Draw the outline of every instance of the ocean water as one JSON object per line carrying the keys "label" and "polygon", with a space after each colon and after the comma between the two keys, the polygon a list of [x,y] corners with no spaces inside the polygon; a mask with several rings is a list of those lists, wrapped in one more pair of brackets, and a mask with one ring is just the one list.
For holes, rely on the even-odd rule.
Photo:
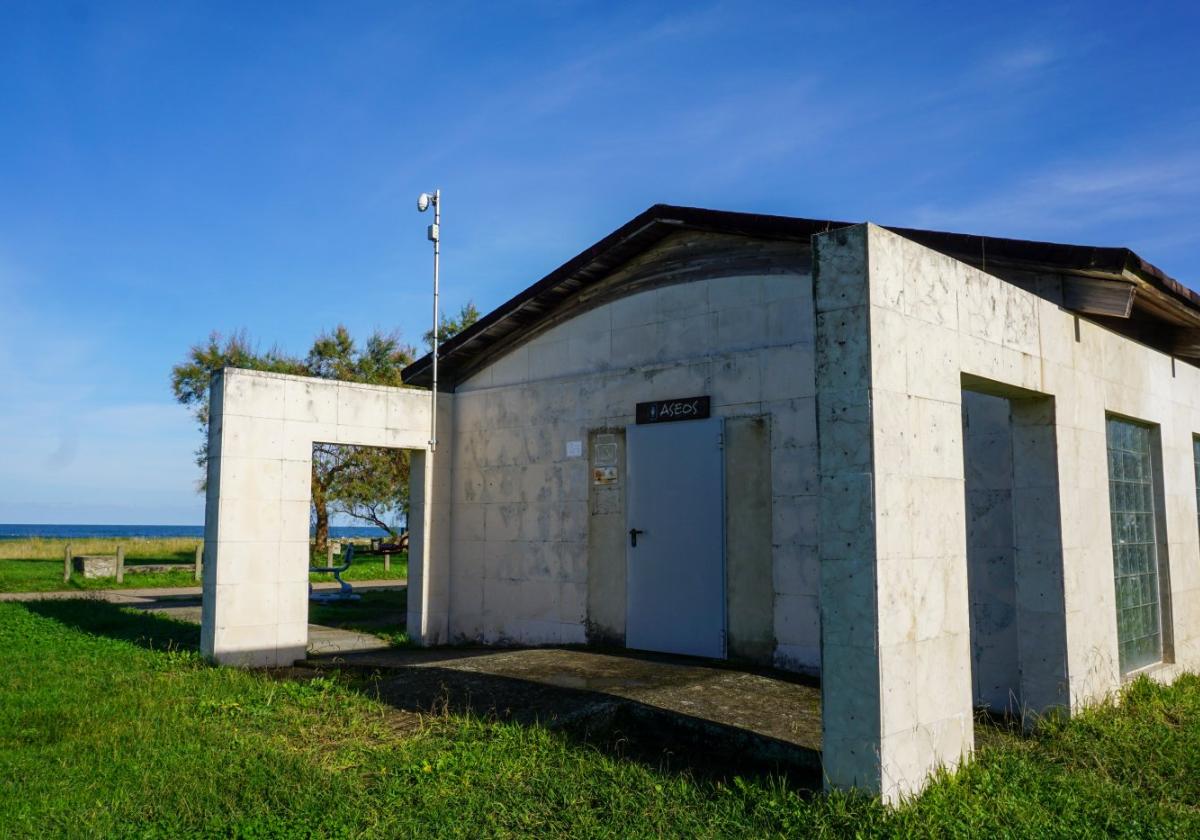
{"label": "ocean water", "polygon": [[[33,537],[82,539],[93,538],[149,538],[160,537],[203,538],[203,526],[121,525],[0,524],[0,539],[20,539]],[[385,536],[387,532],[375,527],[345,526],[331,526],[330,531],[332,537],[336,539]]]}

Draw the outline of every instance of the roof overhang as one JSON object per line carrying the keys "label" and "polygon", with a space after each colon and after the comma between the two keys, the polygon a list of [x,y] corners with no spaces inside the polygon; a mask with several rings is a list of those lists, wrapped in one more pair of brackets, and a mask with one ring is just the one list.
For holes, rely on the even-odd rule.
{"label": "roof overhang", "polygon": [[[851,222],[732,212],[656,204],[478,320],[474,325],[443,343],[438,350],[440,385],[451,390],[463,376],[477,369],[492,348],[511,346],[518,333],[534,329],[559,306],[675,232],[689,230],[809,243],[814,234],[857,224]],[[889,226],[893,232],[987,271],[989,266],[1048,272],[1064,275],[1064,306],[1081,314],[1126,319],[1135,315],[1161,323],[1171,353],[1200,360],[1200,296],[1128,249],[1085,246],[1021,240]],[[405,384],[430,385],[432,376],[432,354],[426,354],[402,371]]]}

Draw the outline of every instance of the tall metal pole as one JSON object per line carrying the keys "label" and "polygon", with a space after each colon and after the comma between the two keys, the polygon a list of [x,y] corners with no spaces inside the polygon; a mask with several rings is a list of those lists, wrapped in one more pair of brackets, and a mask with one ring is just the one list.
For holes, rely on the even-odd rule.
{"label": "tall metal pole", "polygon": [[435,452],[437,444],[437,430],[438,360],[439,338],[439,285],[440,251],[440,189],[436,189],[433,196],[434,221],[428,232],[428,237],[433,243],[433,309],[432,388],[430,452]]}

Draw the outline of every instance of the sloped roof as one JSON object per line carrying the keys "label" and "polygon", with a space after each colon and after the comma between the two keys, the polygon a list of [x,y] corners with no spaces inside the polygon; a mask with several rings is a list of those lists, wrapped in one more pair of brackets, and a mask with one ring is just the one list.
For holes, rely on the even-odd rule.
{"label": "sloped roof", "polygon": [[[656,204],[479,319],[476,324],[443,343],[439,349],[439,379],[444,387],[452,389],[463,373],[475,370],[498,345],[508,347],[517,333],[534,328],[561,304],[674,232],[692,230],[807,243],[814,234],[858,223],[852,222],[745,213]],[[1132,301],[1141,322],[1154,321],[1168,327],[1154,344],[1184,357],[1200,359],[1200,296],[1127,248],[1089,246],[1032,241],[889,226],[892,231],[932,249],[976,265],[1002,265],[1118,282],[1134,286]],[[402,371],[406,384],[429,385],[431,380],[432,354],[426,354]],[[1145,328],[1128,331],[1143,341]],[[1112,318],[1097,317],[1109,326]]]}

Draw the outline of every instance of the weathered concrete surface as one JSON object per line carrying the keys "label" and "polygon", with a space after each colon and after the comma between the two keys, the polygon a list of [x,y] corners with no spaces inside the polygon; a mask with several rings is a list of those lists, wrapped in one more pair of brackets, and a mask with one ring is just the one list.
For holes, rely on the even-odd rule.
{"label": "weathered concrete surface", "polygon": [[[82,573],[85,578],[90,579],[116,576],[116,557],[109,555],[80,555],[73,558],[73,571]],[[145,573],[160,573],[176,571],[194,572],[193,564],[159,563],[140,563],[130,564],[126,563],[123,567],[123,572],[132,574]]]}
{"label": "weathered concrete surface", "polygon": [[625,428],[591,430],[588,438],[589,476],[589,519],[587,531],[587,632],[588,642],[620,646],[624,644],[626,624],[627,584],[627,540],[625,512],[626,480]]}
{"label": "weathered concrete surface", "polygon": [[771,460],[769,419],[765,417],[728,418],[724,425],[726,494],[726,574],[728,626],[728,650],[731,658],[771,664],[775,650],[775,622],[772,550]]}
{"label": "weathered concrete surface", "polygon": [[[286,665],[301,657],[306,647],[312,445],[321,442],[416,449],[413,459],[410,628],[418,641],[432,644],[446,640],[449,505],[440,503],[440,495],[449,485],[450,457],[429,455],[429,394],[422,390],[379,387],[226,368],[212,382],[203,580],[205,594],[201,652],[220,663],[253,666]],[[438,437],[447,442],[452,434],[452,396],[441,395]]]}
{"label": "weathered concrete surface", "polygon": [[72,567],[74,572],[81,573],[84,578],[91,579],[105,577],[114,577],[116,573],[116,555],[77,555],[72,558]]}
{"label": "weathered concrete surface", "polygon": [[[385,698],[406,708],[426,711],[443,703],[470,703],[470,711],[549,722],[586,713],[589,699],[580,692],[640,704],[727,730],[749,732],[806,753],[798,762],[815,762],[820,748],[820,718],[819,689],[780,672],[750,672],[698,664],[693,660],[661,656],[613,655],[589,651],[546,648],[496,651],[459,649],[439,651],[398,649],[309,660],[312,664],[384,670],[379,689]],[[566,691],[529,691],[531,685]]]}
{"label": "weathered concrete surface", "polygon": [[1022,701],[1036,711],[1059,704],[1075,708],[1107,696],[1119,687],[1112,539],[1108,521],[1105,421],[1110,412],[1151,424],[1159,435],[1166,549],[1160,561],[1169,590],[1174,647],[1151,672],[1160,679],[1200,664],[1200,567],[1191,437],[1200,429],[1200,371],[1085,321],[1020,288],[870,224],[816,236],[818,415],[822,503],[820,545],[826,772],[833,784],[873,787],[893,800],[920,789],[930,768],[955,765],[971,751],[971,685],[961,404],[963,387],[1012,398],[1014,560]]}
{"label": "weathered concrete surface", "polygon": [[1052,707],[1069,707],[1059,500],[1061,491],[1055,466],[1057,449],[1053,399],[966,377],[964,384],[988,388],[991,393],[963,390],[963,422],[968,574],[970,594],[973,690],[975,704],[999,711],[1025,716],[1029,722]]}
{"label": "weathered concrete surface", "polygon": [[598,638],[618,638],[623,627],[624,587],[619,564],[624,563],[624,514],[618,493],[602,493],[605,513],[599,514],[590,479],[593,437],[633,423],[636,402],[700,394],[711,395],[713,416],[767,418],[770,439],[771,593],[764,606],[774,624],[769,634],[758,626],[750,634],[761,643],[774,638],[773,658],[782,666],[815,670],[819,663],[816,543],[816,458],[812,307],[808,246],[802,243],[763,243],[727,236],[728,255],[749,248],[770,247],[775,265],[754,270],[734,268],[667,286],[662,278],[698,247],[713,247],[715,237],[695,232],[675,235],[600,283],[584,301],[456,387],[451,536],[451,637],[490,643],[553,644],[585,642],[590,626]]}
{"label": "weathered concrete surface", "polygon": [[962,407],[967,528],[967,550],[971,629],[973,704],[999,712],[1020,710],[1019,667],[1013,514],[1013,472],[1012,431],[1009,402],[1004,398],[964,390]]}

